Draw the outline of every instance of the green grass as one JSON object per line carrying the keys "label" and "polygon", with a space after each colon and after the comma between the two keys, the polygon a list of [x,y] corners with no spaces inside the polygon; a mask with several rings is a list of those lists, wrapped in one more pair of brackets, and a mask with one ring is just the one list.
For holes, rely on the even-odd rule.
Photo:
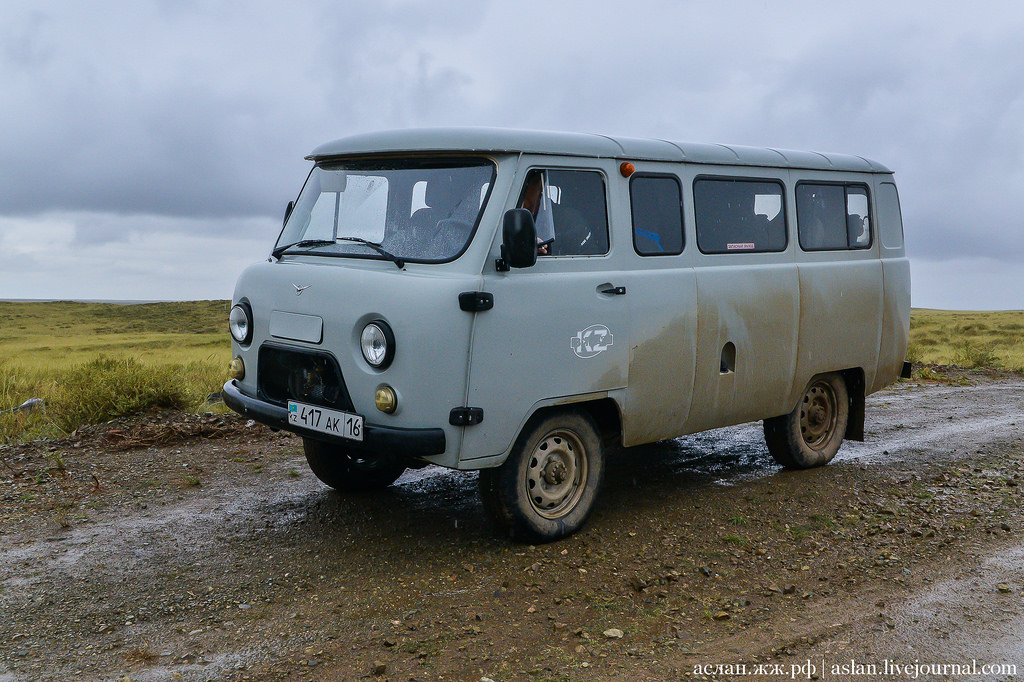
{"label": "green grass", "polygon": [[231,346],[225,326],[229,304],[223,301],[123,305],[60,302],[48,303],[0,303],[0,411],[18,405],[30,398],[43,398],[47,408],[41,412],[0,415],[0,443],[64,435],[79,427],[137,413],[155,407],[197,411],[226,379]]}
{"label": "green grass", "polygon": [[198,301],[127,305],[64,302],[28,303],[0,302],[0,356],[21,368],[50,370],[84,363],[102,355],[114,357],[125,355],[141,361],[161,364],[211,360],[226,363],[230,361],[230,345],[227,330],[227,318],[230,305],[228,301]]}
{"label": "green grass", "polygon": [[729,517],[729,523],[735,526],[744,526],[749,525],[749,520],[745,517],[739,514],[734,514]]}
{"label": "green grass", "polygon": [[[230,343],[226,328],[229,304],[226,300],[132,305],[60,302],[42,303],[0,303],[0,411],[18,405],[30,398],[43,398],[47,410],[30,414],[0,415],[0,443],[63,435],[83,425],[97,423],[158,407],[199,410],[209,394],[218,390],[227,376],[226,367],[230,359]],[[996,312],[966,312],[919,309],[912,311],[908,359],[915,362],[1024,372],[1024,311]],[[741,516],[729,520],[735,526],[745,525]]]}
{"label": "green grass", "polygon": [[748,544],[747,540],[740,536],[736,534],[727,534],[721,537],[726,542],[743,547]]}
{"label": "green grass", "polygon": [[907,351],[907,359],[913,362],[944,365],[955,365],[970,369],[985,368],[1024,372],[1024,311],[981,312],[977,311],[946,311],[926,309],[914,309],[911,316],[910,344]]}

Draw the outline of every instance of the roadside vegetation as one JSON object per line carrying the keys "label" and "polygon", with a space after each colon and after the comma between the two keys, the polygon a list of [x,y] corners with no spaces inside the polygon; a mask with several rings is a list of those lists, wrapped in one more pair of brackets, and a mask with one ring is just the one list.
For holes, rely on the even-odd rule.
{"label": "roadside vegetation", "polygon": [[910,342],[906,359],[916,364],[950,366],[968,369],[990,369],[1024,373],[1024,311],[1003,311],[993,312],[914,309],[911,318]]}
{"label": "roadside vegetation", "polygon": [[[0,444],[67,434],[84,425],[94,424],[156,408],[172,408],[190,412],[208,409],[208,396],[219,391],[226,377],[231,348],[226,328],[228,301],[202,301],[125,305],[60,302],[42,303],[0,303],[0,412],[37,397],[45,403],[45,410],[0,414]],[[996,312],[966,312],[914,309],[907,359],[925,367],[917,371],[921,378],[930,378],[929,365],[955,366],[967,369],[991,369],[1024,373],[1024,311]]]}
{"label": "roadside vegetation", "polygon": [[201,301],[197,302],[126,305],[63,302],[43,303],[0,303],[0,411],[11,409],[35,397],[42,400],[46,409],[0,414],[0,443],[61,436],[87,424],[93,424],[155,408],[173,408],[192,412],[203,409],[210,395],[220,390],[231,355],[226,326],[229,304],[225,301]]}

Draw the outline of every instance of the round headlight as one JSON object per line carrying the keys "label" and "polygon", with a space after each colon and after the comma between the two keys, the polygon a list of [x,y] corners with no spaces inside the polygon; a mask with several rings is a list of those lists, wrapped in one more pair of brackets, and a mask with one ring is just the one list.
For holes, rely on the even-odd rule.
{"label": "round headlight", "polygon": [[390,328],[385,322],[379,320],[370,323],[365,326],[360,336],[361,351],[366,362],[376,369],[384,369],[391,364],[395,351],[395,341],[394,336]]}
{"label": "round headlight", "polygon": [[241,303],[232,307],[229,316],[229,329],[232,337],[238,344],[245,344],[252,340],[252,329],[251,310],[247,304]]}

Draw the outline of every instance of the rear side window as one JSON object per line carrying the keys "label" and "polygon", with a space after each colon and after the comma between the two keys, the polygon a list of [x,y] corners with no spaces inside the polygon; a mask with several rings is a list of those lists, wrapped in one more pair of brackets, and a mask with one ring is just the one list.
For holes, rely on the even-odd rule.
{"label": "rear side window", "polygon": [[699,178],[694,183],[694,205],[698,246],[701,252],[711,254],[741,252],[773,252],[786,250],[786,227],[782,184],[776,181],[747,179]]}
{"label": "rear side window", "polygon": [[802,249],[808,251],[859,249],[871,247],[872,236],[868,192],[866,186],[837,184],[799,183],[796,190],[797,216],[799,241]]}
{"label": "rear side window", "polygon": [[881,183],[878,187],[878,214],[882,244],[887,248],[894,249],[903,248],[904,241],[900,205],[896,186],[891,183]]}
{"label": "rear side window", "polygon": [[673,176],[634,175],[630,182],[630,193],[634,248],[639,255],[674,255],[683,252],[683,228],[681,187],[679,181]]}

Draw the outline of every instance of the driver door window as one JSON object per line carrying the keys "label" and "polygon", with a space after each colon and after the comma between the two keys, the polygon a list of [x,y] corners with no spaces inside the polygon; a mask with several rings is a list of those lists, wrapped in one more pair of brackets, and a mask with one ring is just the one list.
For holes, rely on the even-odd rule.
{"label": "driver door window", "polygon": [[[609,249],[607,211],[603,175],[596,171],[558,170],[549,169],[530,171],[524,184],[523,194],[518,205],[532,211],[538,224],[538,234],[542,241],[548,241],[551,236],[541,234],[549,223],[554,232],[549,248],[549,256],[582,256],[607,254]],[[539,201],[529,198],[528,187],[538,181],[542,182],[542,195]],[[550,224],[542,213],[550,211]]]}

